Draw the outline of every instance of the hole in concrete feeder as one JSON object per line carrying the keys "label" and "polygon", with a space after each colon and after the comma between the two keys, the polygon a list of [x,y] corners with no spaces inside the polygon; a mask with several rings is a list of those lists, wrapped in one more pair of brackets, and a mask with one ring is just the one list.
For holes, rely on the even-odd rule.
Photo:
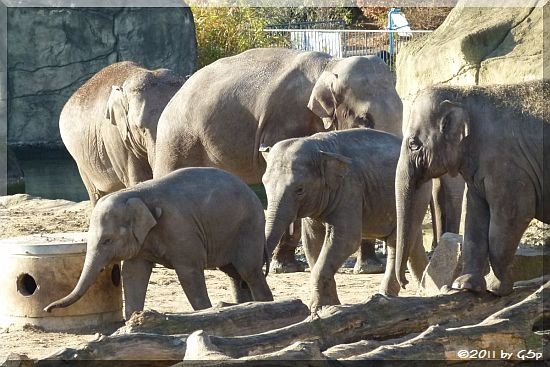
{"label": "hole in concrete feeder", "polygon": [[120,272],[120,268],[118,264],[115,264],[112,269],[111,274],[111,279],[113,284],[118,287],[120,284],[121,276]]}
{"label": "hole in concrete feeder", "polygon": [[30,275],[26,273],[24,273],[19,276],[17,280],[17,288],[18,292],[24,296],[29,296],[33,295],[37,288],[37,285],[35,279]]}

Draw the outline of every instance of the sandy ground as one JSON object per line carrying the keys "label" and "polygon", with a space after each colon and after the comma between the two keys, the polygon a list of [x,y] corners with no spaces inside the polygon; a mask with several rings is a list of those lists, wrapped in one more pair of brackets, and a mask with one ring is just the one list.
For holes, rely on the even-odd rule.
{"label": "sandy ground", "polygon": [[[4,238],[39,233],[47,233],[77,231],[86,231],[88,223],[89,202],[78,203],[62,200],[48,200],[30,197],[26,195],[0,197],[0,238]],[[11,353],[24,354],[31,358],[40,358],[45,357],[64,347],[74,347],[81,343],[95,339],[97,333],[108,334],[114,331],[118,325],[113,325],[102,328],[89,329],[68,333],[47,332],[28,325],[21,327],[11,327],[0,330],[0,362]],[[153,272],[147,294],[145,308],[165,312],[183,312],[192,310],[181,288],[173,270],[162,267],[156,267]],[[353,260],[349,260],[336,276],[339,297],[342,303],[357,303],[376,293],[383,274],[369,275],[352,275]],[[268,281],[276,300],[299,298],[305,302],[309,299],[308,289],[309,271],[303,273],[283,274],[269,274]],[[222,272],[208,269],[205,273],[210,297],[213,304],[221,301],[232,302],[228,280]],[[534,222],[524,237],[524,241],[534,244],[542,242],[542,236],[545,229],[540,222]],[[401,295],[413,295],[417,288],[412,284]],[[431,243],[431,236],[426,232],[425,244]],[[429,228],[429,222],[425,222],[425,227]]]}

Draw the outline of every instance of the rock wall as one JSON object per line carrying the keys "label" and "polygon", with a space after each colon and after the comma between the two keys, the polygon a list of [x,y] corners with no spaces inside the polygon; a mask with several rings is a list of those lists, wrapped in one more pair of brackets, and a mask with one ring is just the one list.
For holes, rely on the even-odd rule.
{"label": "rock wall", "polygon": [[546,4],[549,0],[530,0],[526,1],[531,7],[514,8],[510,7],[492,8],[470,7],[471,0],[460,0],[441,26],[429,35],[411,42],[397,55],[397,89],[404,102],[405,109],[417,92],[431,85],[442,83],[457,85],[483,85],[495,83],[512,83],[543,78],[543,60],[550,61],[543,54],[543,18],[548,18],[548,11],[543,11],[542,5]]}
{"label": "rock wall", "polygon": [[8,144],[13,145],[37,145],[56,146],[62,144],[59,133],[58,120],[62,107],[75,90],[100,69],[114,62],[128,60],[137,62],[150,69],[169,68],[182,75],[190,74],[196,70],[196,42],[194,21],[190,8],[186,7],[159,8],[8,8]]}

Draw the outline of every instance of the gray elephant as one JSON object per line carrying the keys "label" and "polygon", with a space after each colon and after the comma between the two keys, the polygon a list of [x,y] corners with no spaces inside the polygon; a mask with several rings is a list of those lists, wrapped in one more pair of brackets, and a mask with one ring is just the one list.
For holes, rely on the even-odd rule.
{"label": "gray elephant", "polygon": [[[543,153],[550,150],[549,122],[543,114],[545,107],[543,92],[548,94],[548,80],[511,85],[497,85],[482,87],[463,87],[439,86],[430,88],[420,93],[414,101],[407,132],[403,141],[396,177],[396,188],[398,220],[396,265],[400,284],[404,287],[407,283],[404,272],[410,246],[418,234],[417,224],[421,221],[422,213],[414,207],[418,199],[418,190],[426,181],[444,174],[461,175],[467,183],[465,234],[463,248],[463,273],[453,284],[454,288],[481,291],[487,289],[498,295],[510,294],[513,287],[511,264],[521,236],[532,219],[536,218],[546,223],[550,222],[550,185],[542,185],[550,169],[549,160],[543,160]],[[488,259],[495,276],[488,286],[483,276]]]}
{"label": "gray elephant", "polygon": [[65,105],[61,113],[59,123],[62,140],[77,164],[80,174],[93,205],[104,195],[152,178],[151,164],[153,161],[157,122],[162,111],[170,99],[184,83],[185,79],[166,69],[150,71],[133,62],[118,62],[102,69],[76,91]]}
{"label": "gray elephant", "polygon": [[84,267],[78,283],[68,296],[52,303],[44,309],[48,312],[55,308],[69,306],[81,298],[103,268],[111,262],[124,260],[122,270],[126,320],[135,311],[142,310],[149,279],[154,262],[174,270],[191,305],[195,310],[211,307],[203,272],[205,268],[217,267],[231,278],[233,291],[236,301],[269,301],[273,298],[262,271],[263,261],[268,261],[264,233],[264,215],[261,203],[252,190],[235,176],[216,168],[189,168],[176,171],[158,180],[151,180],[101,198],[92,212]]}
{"label": "gray elephant", "polygon": [[[283,139],[306,136],[329,129],[345,129],[355,127],[370,127],[401,135],[402,123],[402,103],[394,87],[393,75],[383,61],[375,56],[334,59],[329,54],[274,48],[248,50],[238,55],[218,60],[195,73],[178,92],[166,107],[159,120],[154,177],[160,177],[178,168],[193,166],[211,166],[221,168],[239,176],[248,184],[259,184],[265,169],[265,163],[259,151],[266,146],[270,146]],[[286,242],[275,252],[272,265],[293,266],[297,236],[286,235]]]}
{"label": "gray elephant", "polygon": [[[334,274],[343,263],[359,246],[362,238],[385,240],[388,246],[388,257],[385,275],[381,287],[381,293],[397,296],[399,288],[394,269],[396,218],[394,188],[395,172],[399,156],[400,139],[390,134],[370,129],[353,129],[345,131],[319,133],[307,138],[295,138],[282,141],[274,145],[267,157],[267,167],[263,180],[268,197],[268,207],[266,217],[266,235],[268,252],[274,248],[288,225],[297,218],[302,218],[302,239],[306,256],[311,268],[311,293],[310,304],[312,311],[321,305],[338,304]],[[415,241],[414,254],[410,259],[411,272],[420,280],[428,260],[422,245],[422,237],[420,231]],[[429,204],[431,185],[426,185],[423,192],[424,208]]]}

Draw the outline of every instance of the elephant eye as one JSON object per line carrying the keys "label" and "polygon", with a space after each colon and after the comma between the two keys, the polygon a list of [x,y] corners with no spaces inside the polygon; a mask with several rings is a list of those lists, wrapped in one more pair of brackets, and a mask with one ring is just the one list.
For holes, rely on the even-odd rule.
{"label": "elephant eye", "polygon": [[362,127],[363,126],[368,128],[372,128],[371,129],[375,127],[375,125],[374,121],[372,117],[368,112],[365,116],[360,117]]}
{"label": "elephant eye", "polygon": [[422,143],[415,137],[411,137],[410,139],[409,137],[409,149],[412,151],[417,151],[422,147]]}
{"label": "elephant eye", "polygon": [[304,195],[305,191],[303,187],[299,187],[296,191],[296,193],[299,197],[300,196]]}

